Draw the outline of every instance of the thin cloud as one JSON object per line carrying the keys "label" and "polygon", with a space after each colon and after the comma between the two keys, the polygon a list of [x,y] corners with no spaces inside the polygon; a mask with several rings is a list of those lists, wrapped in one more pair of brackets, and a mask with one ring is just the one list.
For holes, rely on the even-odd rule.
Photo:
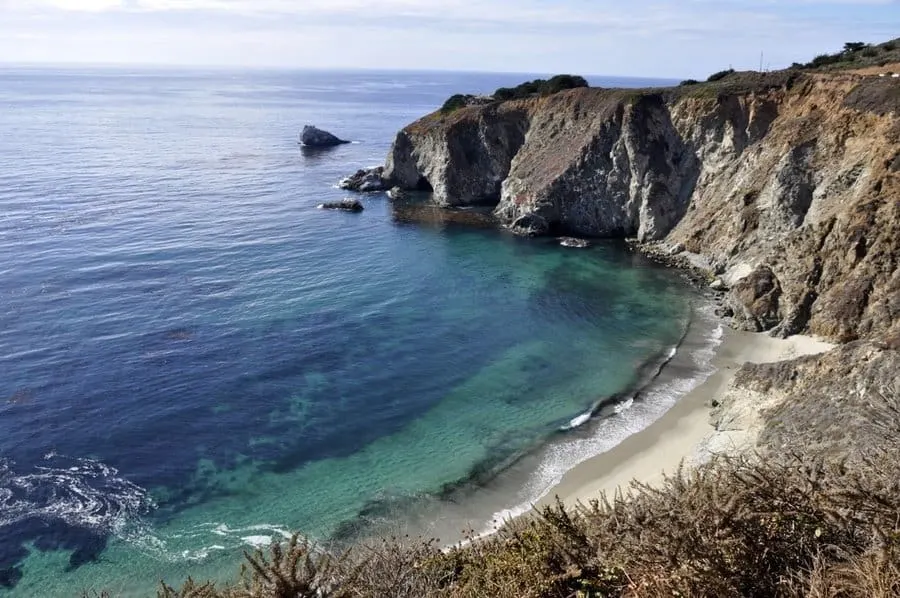
{"label": "thin cloud", "polygon": [[761,49],[776,68],[840,46],[848,39],[878,42],[900,30],[899,2],[884,0],[778,0],[635,0],[625,3],[603,0],[485,0],[477,4],[465,0],[0,0],[0,62],[82,61],[175,64],[397,68],[435,68],[545,72],[563,70],[620,75],[702,75],[729,64],[747,68],[757,65]]}

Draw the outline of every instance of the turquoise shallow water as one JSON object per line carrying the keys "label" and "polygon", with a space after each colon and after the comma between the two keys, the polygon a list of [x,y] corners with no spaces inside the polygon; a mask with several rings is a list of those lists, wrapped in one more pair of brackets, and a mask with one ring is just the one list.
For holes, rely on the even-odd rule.
{"label": "turquoise shallow water", "polygon": [[[522,76],[433,74],[199,73],[10,70],[0,73],[0,165],[0,507],[0,596],[67,596],[85,587],[108,588],[126,595],[145,595],[159,579],[233,575],[242,550],[295,531],[320,539],[348,540],[394,524],[450,530],[487,523],[494,513],[528,499],[509,488],[538,488],[603,442],[611,442],[670,403],[649,396],[612,430],[601,423],[560,431],[604,398],[632,389],[683,338],[695,296],[674,274],[645,263],[614,243],[578,251],[488,230],[406,222],[383,195],[366,196],[363,214],[321,212],[315,205],[344,195],[333,186],[342,175],[382,160],[395,130],[457,91],[481,92],[518,81]],[[309,121],[358,141],[330,152],[304,155],[296,145],[296,132]]]}

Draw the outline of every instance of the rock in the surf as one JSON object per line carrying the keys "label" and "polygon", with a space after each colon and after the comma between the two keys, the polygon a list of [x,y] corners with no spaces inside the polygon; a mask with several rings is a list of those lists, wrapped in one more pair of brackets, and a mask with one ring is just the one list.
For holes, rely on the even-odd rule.
{"label": "rock in the surf", "polygon": [[359,212],[363,211],[364,207],[358,200],[352,199],[346,199],[336,202],[326,202],[319,205],[318,208],[322,209],[339,210],[351,212]]}
{"label": "rock in the surf", "polygon": [[343,189],[365,193],[370,192],[381,192],[386,191],[391,188],[390,182],[383,176],[384,169],[383,165],[378,167],[358,170],[356,173],[344,179],[339,183],[339,187]]}
{"label": "rock in the surf", "polygon": [[303,128],[300,138],[301,144],[307,147],[331,147],[351,142],[339,138],[331,133],[320,129],[314,126],[308,125]]}
{"label": "rock in the surf", "polygon": [[542,217],[536,214],[525,214],[514,221],[508,228],[515,233],[524,236],[539,236],[548,232],[549,226],[546,220]]}
{"label": "rock in the surf", "polygon": [[576,248],[587,248],[591,246],[591,244],[588,240],[571,237],[562,237],[559,241],[561,246],[565,247]]}

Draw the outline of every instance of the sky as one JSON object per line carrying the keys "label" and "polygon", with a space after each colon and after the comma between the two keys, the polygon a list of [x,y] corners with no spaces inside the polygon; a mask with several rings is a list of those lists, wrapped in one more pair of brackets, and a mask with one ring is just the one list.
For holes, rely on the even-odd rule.
{"label": "sky", "polygon": [[900,36],[900,0],[621,0],[0,0],[0,63],[26,64],[47,63],[303,68],[450,70],[658,77],[703,77],[722,68],[758,69],[762,52],[764,67],[778,68],[841,48],[846,41],[878,42]]}

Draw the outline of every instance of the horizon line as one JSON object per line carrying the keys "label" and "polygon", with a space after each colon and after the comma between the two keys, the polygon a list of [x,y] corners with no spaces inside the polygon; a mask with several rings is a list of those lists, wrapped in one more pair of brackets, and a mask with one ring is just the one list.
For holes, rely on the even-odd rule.
{"label": "horizon line", "polygon": [[491,74],[537,76],[554,76],[560,74],[579,75],[585,77],[598,77],[639,80],[680,81],[679,77],[605,74],[595,73],[560,72],[538,72],[454,69],[440,68],[429,69],[396,67],[390,68],[354,67],[326,67],[304,66],[202,64],[131,63],[117,62],[83,62],[79,61],[63,62],[13,62],[0,59],[0,71],[7,69],[61,70],[92,69],[125,70],[129,69],[142,70],[173,70],[190,71],[194,70],[233,71],[321,72],[366,73],[419,73],[423,74],[436,73],[459,74]]}

